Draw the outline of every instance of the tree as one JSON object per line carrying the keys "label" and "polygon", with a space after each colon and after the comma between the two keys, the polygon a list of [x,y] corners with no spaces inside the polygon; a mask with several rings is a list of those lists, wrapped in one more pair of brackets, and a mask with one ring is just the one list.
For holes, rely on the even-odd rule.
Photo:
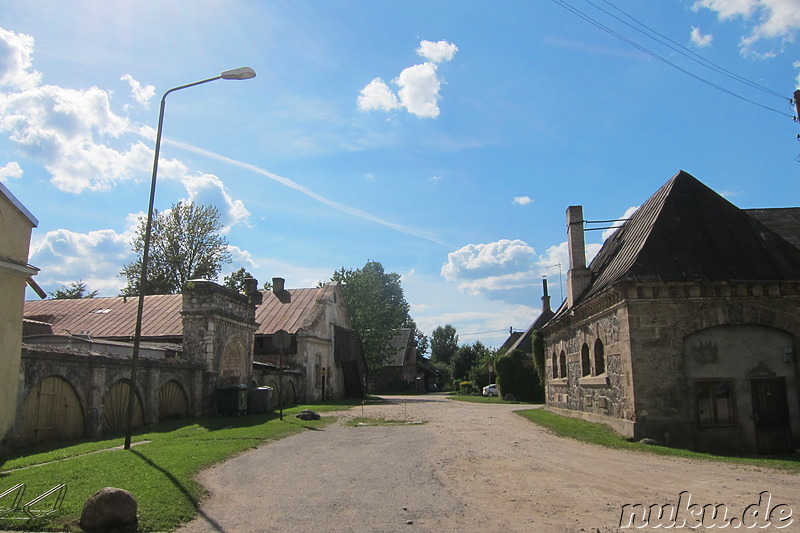
{"label": "tree", "polygon": [[534,365],[541,388],[544,390],[546,370],[545,366],[544,339],[538,331],[537,329],[532,332],[532,354]]}
{"label": "tree", "polygon": [[454,355],[458,349],[458,337],[456,333],[456,329],[451,325],[448,324],[443,327],[439,326],[433,330],[430,341],[431,349],[431,360],[438,363],[449,365]]}
{"label": "tree", "polygon": [[[231,261],[227,240],[217,233],[223,228],[217,207],[179,202],[166,212],[154,211],[145,294],[170,294],[179,293],[188,281],[194,279],[205,279],[216,280],[223,264]],[[141,218],[132,245],[137,257],[135,261],[124,266],[120,274],[127,278],[128,284],[121,293],[126,296],[138,295],[146,222],[145,218]]]}
{"label": "tree", "polygon": [[458,348],[453,356],[451,361],[452,375],[454,379],[467,380],[471,370],[490,354],[490,350],[479,341],[475,341],[472,345],[466,344]]}
{"label": "tree", "polygon": [[[244,293],[246,289],[244,283],[244,279],[253,277],[250,273],[246,271],[244,267],[241,268],[224,277],[223,280],[223,286],[238,292]],[[272,285],[269,281],[262,284],[261,290],[268,291],[272,289]]]}
{"label": "tree", "polygon": [[342,268],[334,273],[330,280],[340,282],[349,317],[354,329],[361,337],[369,370],[374,371],[382,367],[394,351],[390,341],[399,333],[401,328],[413,323],[409,315],[410,306],[405,300],[399,274],[386,272],[380,262],[368,261],[362,269],[348,269]]}
{"label": "tree", "polygon": [[64,285],[59,289],[53,292],[48,293],[50,299],[80,299],[93,298],[98,295],[99,290],[89,291],[87,285],[80,280],[73,282],[68,286]]}
{"label": "tree", "polygon": [[509,394],[514,395],[519,401],[541,402],[543,398],[543,391],[536,375],[530,355],[526,354],[522,351],[517,349],[507,353],[497,359],[496,365],[497,369],[497,383],[503,397]]}

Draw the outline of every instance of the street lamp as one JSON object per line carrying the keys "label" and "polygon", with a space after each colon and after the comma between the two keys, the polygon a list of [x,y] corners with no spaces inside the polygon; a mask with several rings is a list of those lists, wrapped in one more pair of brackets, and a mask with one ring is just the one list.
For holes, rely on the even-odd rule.
{"label": "street lamp", "polygon": [[148,210],[140,272],[138,303],[131,364],[131,375],[124,449],[130,449],[131,441],[135,395],[137,364],[141,339],[143,309],[152,223],[158,163],[159,157],[166,97],[172,92],[221,79],[242,80],[256,77],[255,71],[247,66],[223,72],[218,76],[176,87],[165,92],[161,100],[159,117],[156,137],[154,158]]}

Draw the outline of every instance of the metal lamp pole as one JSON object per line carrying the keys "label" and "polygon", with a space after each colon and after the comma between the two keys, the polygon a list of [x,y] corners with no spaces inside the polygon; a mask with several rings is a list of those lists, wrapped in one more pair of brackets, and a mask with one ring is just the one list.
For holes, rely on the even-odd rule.
{"label": "metal lamp pole", "polygon": [[243,80],[255,77],[255,72],[250,67],[243,67],[223,72],[218,76],[173,88],[165,92],[161,100],[159,117],[156,137],[154,158],[146,226],[145,232],[138,292],[138,303],[131,364],[131,373],[124,449],[130,449],[131,442],[135,397],[137,365],[141,340],[141,334],[149,252],[152,224],[156,183],[166,97],[172,92],[221,79]]}

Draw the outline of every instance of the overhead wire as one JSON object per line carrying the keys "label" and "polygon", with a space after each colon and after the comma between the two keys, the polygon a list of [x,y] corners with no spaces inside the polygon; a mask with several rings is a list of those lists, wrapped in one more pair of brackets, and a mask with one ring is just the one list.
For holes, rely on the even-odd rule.
{"label": "overhead wire", "polygon": [[662,56],[626,37],[571,5],[565,0],[550,0],[592,25],[611,35],[635,48],[645,54],[709,86],[729,95],[746,102],[789,118],[795,118],[791,115],[738,94],[718,84],[704,78],[686,69]]}

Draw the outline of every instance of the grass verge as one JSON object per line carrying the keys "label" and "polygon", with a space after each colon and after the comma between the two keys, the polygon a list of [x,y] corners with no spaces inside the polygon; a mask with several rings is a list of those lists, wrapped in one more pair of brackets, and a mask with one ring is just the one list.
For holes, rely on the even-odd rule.
{"label": "grass verge", "polygon": [[139,531],[169,531],[194,517],[205,491],[193,478],[201,469],[270,440],[276,440],[304,430],[322,428],[336,419],[330,416],[318,421],[302,421],[293,416],[303,409],[311,409],[319,413],[341,410],[363,403],[358,400],[329,402],[284,409],[284,421],[280,420],[277,413],[179,421],[149,427],[135,434],[132,442],[151,441],[133,447],[127,451],[122,449],[91,453],[121,445],[122,438],[88,441],[53,449],[39,448],[31,453],[5,459],[0,472],[0,492],[20,482],[27,485],[24,503],[60,483],[67,483],[67,492],[61,511],[32,521],[12,519],[23,515],[17,512],[0,519],[0,530],[51,531],[80,531],[78,523],[84,502],[99,489],[108,486],[129,490],[138,499]]}
{"label": "grass verge", "polygon": [[529,402],[511,401],[507,401],[497,397],[492,397],[476,396],[460,394],[451,394],[446,397],[452,400],[475,403],[498,404],[529,404]]}
{"label": "grass verge", "polygon": [[724,456],[697,452],[676,448],[643,444],[630,441],[603,424],[587,422],[583,420],[559,415],[543,409],[516,410],[515,413],[551,431],[556,435],[611,448],[629,450],[659,455],[724,462],[750,466],[775,468],[791,473],[800,474],[800,457],[794,456],[776,458]]}

